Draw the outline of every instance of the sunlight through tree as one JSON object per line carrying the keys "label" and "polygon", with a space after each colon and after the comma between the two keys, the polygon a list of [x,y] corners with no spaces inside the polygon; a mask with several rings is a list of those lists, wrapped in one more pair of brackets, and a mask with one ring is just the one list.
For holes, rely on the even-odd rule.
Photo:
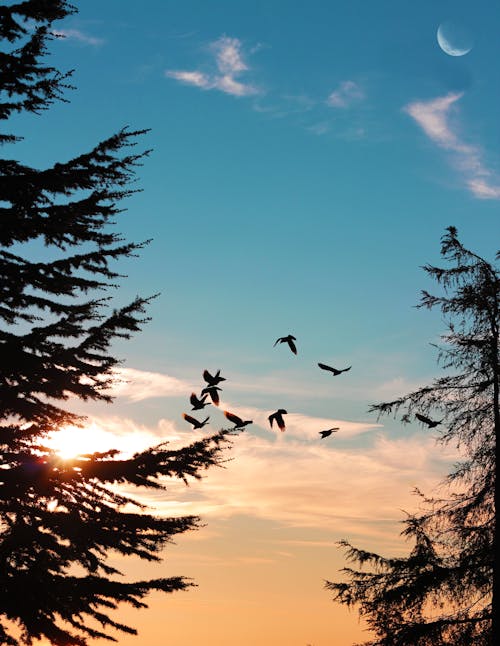
{"label": "sunlight through tree", "polygon": [[[118,494],[116,484],[163,490],[167,477],[181,479],[200,478],[203,470],[221,462],[223,448],[229,441],[229,430],[206,436],[184,448],[171,451],[166,442],[122,460],[113,449],[64,460],[44,440],[55,432],[85,424],[85,419],[57,405],[58,401],[75,397],[83,400],[112,401],[108,392],[118,360],[110,354],[113,339],[130,337],[147,320],[143,315],[150,298],[139,298],[113,311],[109,309],[108,297],[94,297],[111,289],[120,277],[111,267],[112,261],[135,255],[146,243],[127,243],[109,227],[120,212],[117,203],[134,192],[129,187],[137,167],[146,154],[131,151],[136,139],[146,131],[121,130],[81,155],[39,171],[12,159],[0,159],[0,264],[1,286],[0,316],[5,324],[0,332],[1,363],[0,374],[0,616],[0,643],[13,645],[44,637],[54,644],[84,646],[89,636],[113,639],[110,628],[134,634],[133,629],[112,619],[109,613],[123,601],[137,608],[145,606],[142,600],[151,590],[170,592],[188,588],[192,582],[182,577],[124,582],[108,560],[110,552],[151,561],[160,561],[162,549],[175,535],[200,526],[196,516],[169,518],[154,516],[130,496]],[[70,76],[41,62],[54,35],[52,23],[75,12],[75,8],[63,0],[31,0],[0,7],[0,100],[0,118],[6,120],[15,113],[40,113],[62,97]],[[14,144],[19,138],[9,133],[0,135],[2,144]]]}

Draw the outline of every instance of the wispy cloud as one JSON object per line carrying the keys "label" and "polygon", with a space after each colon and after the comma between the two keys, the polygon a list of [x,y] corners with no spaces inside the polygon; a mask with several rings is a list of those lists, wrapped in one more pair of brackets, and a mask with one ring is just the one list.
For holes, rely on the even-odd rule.
{"label": "wispy cloud", "polygon": [[84,44],[94,46],[96,47],[101,45],[105,42],[103,39],[88,35],[81,31],[77,29],[62,29],[60,30],[52,30],[51,32],[54,36],[71,40],[77,41]]}
{"label": "wispy cloud", "polygon": [[227,518],[244,515],[285,525],[329,530],[338,537],[368,535],[374,540],[386,540],[396,534],[402,508],[412,512],[419,502],[411,493],[417,485],[429,493],[449,468],[449,461],[457,457],[437,450],[434,441],[424,434],[394,440],[381,433],[362,449],[354,446],[339,436],[329,441],[289,438],[282,435],[259,437],[250,429],[236,437],[226,468],[210,470],[202,482],[194,482],[188,489],[173,481],[169,487],[170,497],[161,492],[146,492],[140,502],[152,505],[160,515],[193,514],[207,518]]}
{"label": "wispy cloud", "polygon": [[[417,503],[410,493],[416,485],[427,492],[449,468],[449,462],[457,457],[441,448],[437,450],[433,439],[426,433],[419,432],[400,438],[390,438],[381,425],[367,422],[317,417],[291,411],[286,417],[286,431],[271,430],[267,418],[271,411],[241,406],[222,400],[220,409],[210,408],[212,430],[229,425],[221,412],[226,408],[246,419],[255,421],[236,437],[224,469],[211,469],[201,483],[193,481],[188,489],[181,483],[169,480],[169,492],[140,492],[140,501],[153,506],[160,515],[196,514],[208,519],[247,515],[281,524],[324,529],[334,532],[337,537],[367,534],[374,540],[385,540],[396,532],[401,508],[412,510]],[[204,436],[206,429],[194,431],[180,419],[163,418],[152,424],[141,424],[127,416],[90,415],[86,429],[70,429],[62,436],[62,447],[84,452],[114,448],[127,455],[166,440],[172,448],[184,446]],[[143,373],[142,382],[164,393],[175,391],[178,385],[160,381],[157,373]],[[317,432],[332,426],[340,426],[339,432],[323,441]],[[358,438],[360,434],[367,434],[362,448]],[[55,448],[61,445],[57,435],[52,442]],[[134,498],[138,492],[128,491]]]}
{"label": "wispy cloud", "polygon": [[340,83],[337,89],[332,92],[328,97],[326,102],[330,107],[337,108],[349,108],[351,105],[364,99],[365,95],[363,91],[358,84],[351,80],[347,80]]}
{"label": "wispy cloud", "polygon": [[189,84],[205,89],[209,89],[213,87],[211,82],[209,78],[204,74],[200,72],[196,71],[170,71],[165,73],[170,77],[185,83]]}
{"label": "wispy cloud", "polygon": [[310,132],[318,136],[323,135],[329,132],[330,130],[330,125],[328,122],[323,121],[316,123],[309,126],[306,129]]}
{"label": "wispy cloud", "polygon": [[110,395],[126,397],[135,402],[155,397],[172,397],[185,396],[195,389],[194,385],[186,381],[165,374],[145,371],[129,368],[122,368],[114,371],[115,382],[113,386],[110,390]]}
{"label": "wispy cloud", "polygon": [[464,142],[457,131],[457,126],[452,117],[456,111],[456,103],[462,98],[463,93],[450,93],[445,96],[436,98],[429,101],[418,101],[410,103],[402,109],[413,118],[429,138],[440,147],[452,153],[452,162],[464,176],[466,185],[474,196],[483,199],[500,199],[500,182],[491,180],[493,173],[485,167],[482,159],[483,153],[479,146]]}
{"label": "wispy cloud", "polygon": [[[284,416],[286,427],[286,437],[294,437],[304,440],[315,440],[319,439],[319,432],[327,428],[336,427],[341,427],[343,438],[348,438],[377,429],[383,426],[375,422],[359,422],[333,418],[320,417],[290,412]],[[275,410],[264,410],[252,407],[235,405],[222,399],[220,405],[222,409],[226,408],[237,415],[246,419],[252,419],[255,424],[275,435],[280,433],[270,428],[268,417]]]}
{"label": "wispy cloud", "polygon": [[250,69],[245,60],[242,43],[239,39],[229,37],[224,35],[209,45],[209,51],[212,57],[210,65],[214,69],[208,73],[198,70],[166,70],[165,75],[187,84],[206,90],[215,89],[231,95],[240,97],[258,94],[259,90],[253,85],[240,81],[239,77]]}

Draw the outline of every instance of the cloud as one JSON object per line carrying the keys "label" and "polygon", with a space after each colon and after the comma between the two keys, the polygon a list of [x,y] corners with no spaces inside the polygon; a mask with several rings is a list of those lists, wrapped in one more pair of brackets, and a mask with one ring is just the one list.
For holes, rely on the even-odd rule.
{"label": "cloud", "polygon": [[486,180],[476,177],[467,181],[467,185],[470,191],[477,197],[481,199],[500,199],[500,185],[490,185]]}
{"label": "cloud", "polygon": [[[326,418],[306,415],[299,413],[288,412],[284,417],[286,428],[286,437],[296,437],[302,440],[317,440],[319,436],[319,431],[329,428],[336,427],[341,427],[342,436],[348,438],[371,431],[377,428],[382,428],[381,424],[370,422],[357,422],[333,418]],[[227,409],[245,419],[252,419],[255,424],[275,436],[277,432],[269,426],[268,416],[275,410],[263,410],[257,408],[233,405],[221,399],[220,406],[221,410]]]}
{"label": "cloud", "polygon": [[402,517],[401,509],[415,511],[420,501],[412,493],[416,485],[428,494],[449,468],[449,462],[457,457],[436,449],[435,441],[421,433],[395,440],[380,432],[367,447],[354,446],[339,435],[329,442],[291,438],[280,434],[273,437],[260,437],[248,430],[235,438],[230,461],[221,469],[211,469],[201,482],[194,482],[187,488],[175,482],[169,485],[169,497],[161,492],[146,492],[141,501],[152,506],[161,515],[191,514],[200,515],[209,522],[211,518],[228,519],[237,516],[247,516],[288,526],[326,530],[338,538],[368,536],[372,542],[396,539]]}
{"label": "cloud", "polygon": [[209,45],[209,50],[213,58],[211,66],[216,68],[209,74],[196,70],[187,71],[183,70],[168,70],[164,72],[166,76],[187,84],[206,90],[216,89],[230,95],[238,97],[254,95],[259,93],[258,89],[253,85],[241,82],[237,77],[250,69],[244,59],[241,40],[223,35]]}
{"label": "cloud", "polygon": [[222,75],[233,75],[247,70],[248,68],[243,59],[241,51],[241,44],[239,39],[222,36],[216,41],[212,43],[210,47],[215,54],[217,66]]}
{"label": "cloud", "polygon": [[330,107],[339,108],[348,108],[354,103],[363,99],[365,95],[361,88],[354,81],[348,80],[340,83],[339,87],[330,94],[326,102]]}
{"label": "cloud", "polygon": [[99,46],[105,43],[103,39],[87,35],[81,31],[76,29],[62,29],[60,30],[52,30],[51,33],[57,37],[66,38],[70,40],[74,40],[88,45],[95,46]]}
{"label": "cloud", "polygon": [[318,136],[323,135],[329,132],[330,131],[330,127],[329,123],[322,121],[309,126],[306,129],[310,132]]}
{"label": "cloud", "polygon": [[[270,427],[267,416],[275,410],[235,403],[225,390],[221,394],[220,407],[210,407],[210,429],[194,431],[176,412],[177,402],[171,403],[172,412],[153,423],[139,423],[126,415],[90,415],[85,429],[71,429],[64,435],[53,439],[54,448],[83,452],[115,448],[126,456],[166,440],[172,449],[185,446],[221,428],[231,426],[222,411],[228,410],[254,423],[234,437],[233,448],[226,453],[223,468],[209,469],[201,482],[191,482],[189,488],[174,480],[168,480],[168,492],[125,489],[125,493],[152,507],[160,516],[198,514],[206,520],[246,516],[283,525],[319,529],[334,533],[337,538],[368,536],[373,544],[397,539],[402,508],[413,511],[419,502],[411,493],[416,485],[428,494],[458,457],[448,447],[437,446],[431,434],[409,429],[403,437],[391,437],[382,425],[371,421],[343,419],[310,415],[288,408],[285,433]],[[122,382],[114,393],[138,402],[151,397],[186,397],[193,387],[190,383],[167,375],[128,368],[118,372]],[[399,378],[379,386],[389,392],[409,385]],[[320,439],[318,432],[331,427],[340,427],[339,431],[325,440]]]}
{"label": "cloud", "polygon": [[189,84],[205,89],[211,89],[212,84],[208,77],[204,74],[200,72],[196,71],[172,71],[168,72],[168,76],[184,83]]}
{"label": "cloud", "polygon": [[116,381],[110,390],[112,396],[126,397],[135,402],[155,397],[174,397],[185,396],[197,388],[188,382],[168,375],[128,368],[122,368],[114,371],[114,377]]}
{"label": "cloud", "polygon": [[440,147],[450,152],[452,156],[452,162],[464,176],[466,185],[474,196],[481,199],[500,199],[500,183],[492,183],[489,179],[492,175],[491,171],[485,167],[482,160],[483,154],[478,146],[464,142],[457,132],[457,127],[452,118],[457,103],[463,96],[462,92],[450,93],[445,96],[436,98],[429,101],[416,101],[405,106],[403,110],[413,118],[429,138]]}
{"label": "cloud", "polygon": [[[428,492],[449,469],[449,464],[458,457],[448,448],[437,447],[431,435],[420,431],[397,438],[390,437],[380,424],[313,416],[291,411],[285,416],[286,432],[269,428],[267,417],[273,411],[235,405],[230,401],[222,400],[219,409],[211,408],[211,427],[214,431],[230,425],[221,412],[226,409],[255,422],[236,436],[223,468],[210,469],[201,482],[191,482],[189,488],[174,480],[168,482],[168,492],[129,489],[124,492],[153,507],[156,513],[166,516],[190,514],[199,515],[208,521],[212,518],[225,519],[244,515],[284,525],[324,529],[339,537],[369,535],[374,542],[387,540],[397,535],[402,508],[412,511],[418,502],[410,493],[416,485]],[[52,446],[72,449],[81,453],[114,448],[126,456],[167,440],[172,449],[187,445],[206,435],[206,429],[194,431],[180,418],[161,417],[156,423],[142,424],[126,416],[89,415],[86,429],[71,429],[59,438],[55,433]],[[163,396],[185,395],[187,383],[156,373],[129,369],[123,374],[131,379],[127,396],[139,399],[157,394]],[[318,431],[337,425],[341,429],[327,440],[321,440]]]}

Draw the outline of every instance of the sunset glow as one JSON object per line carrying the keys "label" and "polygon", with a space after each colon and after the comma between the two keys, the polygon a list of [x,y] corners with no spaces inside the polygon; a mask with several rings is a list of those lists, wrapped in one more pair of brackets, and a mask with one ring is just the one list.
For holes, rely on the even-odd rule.
{"label": "sunset glow", "polygon": [[[20,10],[20,35],[10,42],[10,22],[4,26],[4,49],[14,48],[4,90],[4,121],[0,214],[7,223],[0,275],[7,276],[0,343],[5,360],[0,385],[5,413],[1,471],[4,574],[27,618],[22,624],[3,593],[6,619],[38,643],[37,622],[60,622],[78,633],[89,620],[88,646],[99,646],[101,629],[121,646],[349,646],[379,639],[370,617],[324,582],[346,582],[354,562],[346,544],[380,556],[375,569],[402,562],[413,549],[408,528],[433,497],[447,501],[451,493],[439,484],[467,455],[467,436],[483,458],[492,447],[479,434],[489,423],[482,401],[498,381],[498,370],[470,370],[470,381],[435,392],[428,386],[460,366],[439,350],[451,318],[449,339],[466,336],[459,322],[453,331],[455,310],[437,307],[462,271],[443,283],[445,232],[455,228],[464,245],[485,259],[499,258],[500,106],[500,3],[464,0],[404,2],[199,0],[134,2],[123,0],[70,0],[77,8],[39,21],[52,2],[0,2],[0,19]],[[458,56],[435,40],[437,29],[448,20],[467,25],[475,44]],[[485,420],[463,414],[465,432],[455,437],[452,412],[477,387],[477,409]],[[414,560],[431,587],[441,585],[445,565],[431,563],[423,547]],[[487,544],[466,534],[453,543],[442,520],[442,544],[457,550]],[[395,578],[411,613],[412,571]],[[88,642],[67,640],[42,625],[40,644]],[[490,346],[476,330],[475,348],[497,361]],[[83,426],[66,425],[46,437],[47,428],[83,419]],[[26,67],[17,90],[10,78]],[[49,76],[46,105],[38,99]],[[479,302],[482,292],[462,291]]]}
{"label": "sunset glow", "polygon": [[52,433],[46,444],[51,448],[63,459],[71,459],[81,455],[99,452],[104,452],[114,449],[127,456],[145,448],[145,439],[140,433],[125,435],[118,435],[102,428],[95,423],[91,423],[83,427],[69,426],[63,428],[59,431]]}

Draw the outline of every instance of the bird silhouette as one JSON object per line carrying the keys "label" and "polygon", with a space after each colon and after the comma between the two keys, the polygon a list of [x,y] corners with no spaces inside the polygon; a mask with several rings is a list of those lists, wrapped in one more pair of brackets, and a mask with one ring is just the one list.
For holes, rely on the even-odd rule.
{"label": "bird silhouette", "polygon": [[284,409],[278,409],[275,413],[271,414],[268,418],[271,428],[273,427],[273,421],[275,421],[282,432],[285,431],[285,423],[282,416],[283,414],[287,414],[287,411]]}
{"label": "bird silhouette", "polygon": [[244,420],[238,416],[228,411],[224,411],[224,414],[226,418],[230,421],[235,424],[235,428],[241,428],[249,424],[251,424],[254,422],[251,420]]}
{"label": "bird silhouette", "polygon": [[295,354],[297,354],[297,350],[296,346],[294,342],[296,339],[293,335],[289,335],[287,336],[278,338],[274,344],[273,347],[274,347],[279,343],[288,343],[289,346],[291,351]]}
{"label": "bird silhouette", "polygon": [[335,368],[322,363],[318,363],[318,366],[322,369],[330,372],[335,376],[339,375],[344,372],[346,372],[350,370],[352,366],[350,366],[344,369],[337,369]]}
{"label": "bird silhouette", "polygon": [[429,428],[433,428],[442,423],[443,420],[437,421],[431,419],[425,416],[418,413],[416,413],[415,416],[416,418],[425,424],[427,424]]}
{"label": "bird silhouette", "polygon": [[183,418],[188,422],[193,425],[193,430],[201,428],[208,423],[209,417],[207,416],[205,420],[201,421],[200,421],[193,417],[185,413],[182,414]]}
{"label": "bird silhouette", "polygon": [[321,431],[318,433],[320,434],[322,439],[329,436],[334,432],[338,431],[339,429],[339,427],[336,427]]}
{"label": "bird silhouette", "polygon": [[220,387],[213,385],[205,387],[201,392],[201,395],[209,394],[214,405],[218,406],[219,404],[219,396],[217,391],[223,391]]}
{"label": "bird silhouette", "polygon": [[215,375],[211,375],[209,371],[205,369],[203,373],[203,377],[209,386],[217,386],[221,381],[225,381],[226,379],[225,378],[220,376],[220,370],[217,370],[216,374]]}
{"label": "bird silhouette", "polygon": [[206,402],[206,397],[207,399],[208,394],[203,395],[201,398],[198,398],[196,394],[193,392],[190,397],[190,402],[192,405],[192,409],[190,410],[201,410],[206,406],[210,404],[210,402]]}

